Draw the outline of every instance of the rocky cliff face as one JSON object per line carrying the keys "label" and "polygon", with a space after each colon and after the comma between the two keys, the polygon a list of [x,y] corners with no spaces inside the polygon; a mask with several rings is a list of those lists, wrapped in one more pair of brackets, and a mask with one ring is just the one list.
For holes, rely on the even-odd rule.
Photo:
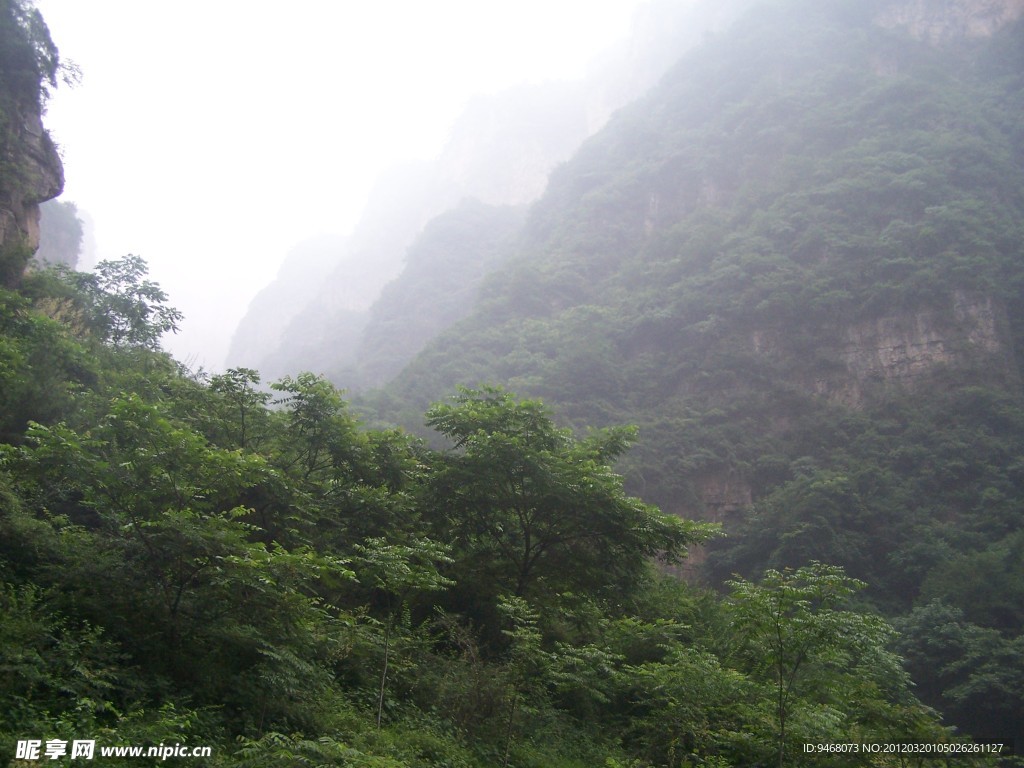
{"label": "rocky cliff face", "polygon": [[[776,370],[789,372],[778,391],[789,388],[835,412],[847,409],[863,414],[892,396],[933,397],[937,384],[952,391],[965,386],[979,391],[1020,392],[1022,377],[1014,347],[1007,307],[1001,298],[988,294],[960,290],[951,292],[944,305],[912,308],[882,315],[842,327],[835,332],[836,345],[823,360],[800,361],[784,332],[755,331],[749,341],[755,356],[772,361]],[[769,495],[773,487],[748,467],[741,471],[727,463],[716,462],[689,477],[690,493],[664,508],[684,518],[694,518],[719,523],[730,535],[741,529],[754,507],[755,500]],[[784,407],[761,428],[781,444],[799,428],[786,416]],[[673,571],[684,578],[699,578],[709,554],[706,547],[694,547],[686,563]],[[822,457],[813,449],[808,459],[813,464]]]}
{"label": "rocky cliff face", "polygon": [[29,3],[0,3],[0,285],[16,285],[20,280],[24,269],[39,243],[39,204],[60,194],[63,188],[63,168],[55,147],[42,125],[43,108],[50,88],[55,87],[60,66],[58,52],[38,11]]}
{"label": "rocky cliff face", "polygon": [[37,105],[21,103],[16,99],[0,99],[0,192],[0,279],[6,286],[18,283],[27,261],[39,245],[39,204],[60,195],[64,183],[63,168],[55,146],[42,126],[41,111]]}
{"label": "rocky cliff face", "polygon": [[749,346],[754,355],[776,362],[779,368],[791,371],[788,384],[801,391],[847,407],[862,409],[873,396],[897,389],[913,392],[921,385],[930,383],[939,371],[954,372],[977,383],[1019,388],[1021,376],[1018,367],[1005,301],[992,295],[956,289],[941,306],[909,307],[897,313],[888,313],[842,327],[836,331],[832,349],[821,360],[801,361],[784,331],[760,329],[750,333]]}
{"label": "rocky cliff face", "polygon": [[967,369],[977,376],[1011,382],[1018,378],[1004,304],[993,297],[956,290],[945,308],[914,311],[880,317],[848,328],[840,357],[846,369],[845,381],[826,393],[838,400],[856,406],[863,401],[865,390],[872,385],[892,385],[913,391],[919,382],[932,376],[939,369]]}

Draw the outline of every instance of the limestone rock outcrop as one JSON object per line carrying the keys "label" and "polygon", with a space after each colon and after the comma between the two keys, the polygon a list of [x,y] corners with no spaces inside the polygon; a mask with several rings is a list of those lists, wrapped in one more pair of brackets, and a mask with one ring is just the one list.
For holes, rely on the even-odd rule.
{"label": "limestone rock outcrop", "polygon": [[0,214],[0,282],[6,285],[17,284],[29,259],[39,245],[39,204],[60,195],[64,185],[63,167],[55,146],[42,124],[41,110],[35,105],[19,103],[12,99],[0,99]]}

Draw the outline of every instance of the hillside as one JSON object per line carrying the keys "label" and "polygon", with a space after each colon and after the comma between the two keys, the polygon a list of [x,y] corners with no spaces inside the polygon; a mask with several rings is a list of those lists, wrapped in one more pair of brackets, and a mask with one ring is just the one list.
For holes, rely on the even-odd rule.
{"label": "hillside", "polygon": [[[1024,339],[1024,131],[1024,66],[1020,3],[963,2],[934,7],[900,2],[781,2],[762,5],[680,61],[648,96],[621,112],[552,176],[544,197],[534,206],[505,267],[485,280],[479,305],[467,319],[434,341],[384,392],[368,399],[384,417],[418,428],[415,413],[459,383],[499,382],[522,394],[546,399],[573,426],[638,423],[641,441],[620,465],[632,491],[674,513],[723,522],[731,535],[705,553],[701,574],[715,584],[734,572],[749,574],[817,559],[841,564],[872,585],[871,600],[910,626],[907,652],[930,679],[931,702],[972,730],[1024,722],[1016,661],[989,670],[969,638],[984,635],[1006,653],[1024,641],[1023,475],[1024,429],[1018,352]],[[940,652],[929,644],[941,611],[959,638]],[[958,573],[1000,573],[999,595]]]}

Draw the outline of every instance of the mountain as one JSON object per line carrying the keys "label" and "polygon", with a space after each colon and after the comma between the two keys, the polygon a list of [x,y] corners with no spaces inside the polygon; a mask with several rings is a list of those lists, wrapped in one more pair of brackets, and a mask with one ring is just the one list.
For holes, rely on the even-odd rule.
{"label": "mountain", "polygon": [[[346,247],[335,249],[333,270],[326,277],[317,270],[306,272],[293,263],[284,264],[278,278],[260,293],[237,328],[227,359],[227,365],[255,367],[272,377],[307,369],[328,374],[338,385],[358,389],[364,385],[357,377],[359,348],[369,343],[361,337],[369,309],[385,285],[403,274],[407,250],[428,221],[470,198],[494,206],[527,205],[542,194],[551,171],[570,156],[586,137],[601,127],[615,110],[643,93],[684,51],[733,18],[751,0],[731,0],[714,4],[657,0],[640,7],[629,39],[617,49],[608,52],[583,81],[524,85],[471,99],[455,123],[438,156],[428,162],[396,168],[381,176]],[[266,329],[272,325],[284,329],[268,336]]]}
{"label": "mountain", "polygon": [[321,283],[333,267],[338,253],[343,251],[347,243],[347,237],[325,235],[304,241],[293,248],[283,262],[273,290],[265,289],[252,300],[246,321],[248,333],[234,337],[229,359],[240,361],[260,360],[267,371],[283,373],[287,367],[287,360],[277,362],[271,353],[283,351],[281,342],[288,320],[310,302],[315,294],[310,287]]}
{"label": "mountain", "polygon": [[523,208],[489,206],[474,200],[466,200],[459,206],[431,220],[409,248],[402,276],[387,285],[371,309],[357,349],[354,369],[344,377],[365,386],[379,385],[390,380],[435,336],[471,312],[482,280],[500,258],[504,257],[510,240],[519,231],[524,213]]}
{"label": "mountain", "polygon": [[62,264],[72,269],[76,268],[82,255],[87,225],[79,215],[78,208],[74,203],[58,200],[50,200],[39,206],[39,244],[35,256],[37,261],[44,264]]}
{"label": "mountain", "polygon": [[420,429],[413,415],[460,384],[500,383],[522,395],[544,398],[573,427],[639,424],[640,443],[621,464],[631,491],[679,515],[723,522],[729,535],[691,563],[708,582],[816,561],[837,563],[870,584],[870,600],[903,623],[903,649],[934,705],[974,734],[1007,733],[1024,721],[1019,662],[1010,660],[1024,638],[1024,409],[1019,355],[1024,343],[1024,44],[1024,2],[971,0],[941,3],[790,0],[762,3],[680,60],[647,96],[618,113],[555,173],[498,268],[484,279],[474,311],[431,342],[389,386],[363,401],[382,418]]}
{"label": "mountain", "polygon": [[[489,281],[475,317],[438,344],[473,375],[513,347],[525,345],[519,330],[537,323],[595,327],[578,315],[599,313],[616,327],[591,333],[616,344],[619,365],[655,354],[679,354],[722,357],[725,345],[754,368],[769,369],[791,390],[854,407],[885,383],[911,385],[916,377],[940,366],[959,366],[1012,383],[1019,380],[1012,350],[1018,341],[1015,213],[1020,202],[1020,139],[1016,41],[1009,30],[986,46],[958,53],[921,42],[874,22],[893,18],[892,9],[872,16],[866,5],[840,14],[846,23],[858,22],[854,38],[834,20],[844,3],[829,3],[820,12],[762,10],[681,62],[652,95],[622,113],[553,175],[545,196],[532,210],[516,249],[519,258]],[[708,381],[705,373],[681,380],[677,370],[665,386],[714,399],[723,395],[722,381]],[[518,329],[498,347],[481,342],[479,356],[448,348],[447,338],[465,344],[511,325]],[[543,359],[502,372],[506,381],[540,372],[561,353],[556,348]],[[617,391],[614,400],[624,405],[636,394]],[[989,355],[998,363],[979,367],[976,358]],[[734,379],[729,392],[748,386]],[[808,38],[794,46],[793,34]]]}

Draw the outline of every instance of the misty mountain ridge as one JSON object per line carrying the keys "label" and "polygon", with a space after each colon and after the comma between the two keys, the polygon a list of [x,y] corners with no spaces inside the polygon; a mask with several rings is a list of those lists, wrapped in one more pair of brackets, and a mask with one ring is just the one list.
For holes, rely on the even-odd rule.
{"label": "misty mountain ridge", "polygon": [[52,199],[40,205],[39,242],[34,258],[39,264],[64,265],[71,269],[78,269],[80,261],[92,260],[92,254],[86,253],[87,215],[84,219],[75,204],[67,201]]}
{"label": "misty mountain ridge", "polygon": [[364,213],[345,246],[335,251],[335,270],[326,278],[318,272],[291,274],[291,265],[283,265],[279,277],[257,296],[235,334],[226,364],[256,367],[272,377],[307,369],[325,373],[345,387],[358,389],[377,378],[362,381],[357,357],[368,310],[384,286],[403,272],[407,248],[429,220],[471,198],[493,206],[525,205],[541,195],[551,169],[571,155],[583,139],[602,126],[614,110],[641,94],[677,59],[680,52],[698,43],[710,31],[725,26],[750,0],[682,3],[651,1],[638,9],[631,35],[620,47],[605,54],[582,82],[552,82],[514,87],[493,95],[473,97],[453,126],[448,141],[433,161],[397,167],[383,175],[370,193]]}
{"label": "misty mountain ridge", "polygon": [[[517,316],[551,315],[584,299],[607,303],[600,279],[603,271],[618,278],[624,252],[662,247],[658,240],[676,236],[688,216],[721,212],[735,205],[771,205],[779,218],[816,196],[799,188],[805,170],[797,164],[819,158],[833,166],[812,170],[837,179],[816,195],[835,194],[843,184],[861,189],[857,193],[908,205],[899,199],[904,192],[915,193],[945,172],[963,173],[972,161],[1012,162],[1013,147],[982,146],[991,127],[965,113],[942,140],[967,142],[958,156],[955,146],[914,147],[929,126],[921,120],[952,119],[958,109],[953,97],[937,104],[926,104],[941,88],[913,82],[899,37],[887,37],[878,28],[905,29],[919,37],[960,44],[1015,18],[1024,4],[957,3],[948,18],[912,3],[877,3],[851,15],[871,20],[882,45],[872,52],[859,51],[862,61],[837,61],[825,75],[808,68],[808,55],[822,56],[822,49],[767,61],[763,72],[751,62],[734,72],[733,89],[762,89],[766,106],[743,104],[737,93],[706,94],[707,76],[721,73],[693,72],[712,56],[690,56],[668,79],[686,85],[687,91],[664,82],[655,94],[628,110],[581,149],[574,159],[555,173],[543,199],[531,211],[510,268],[490,284],[497,287],[480,305],[494,312],[495,302]],[[984,347],[1010,353],[1003,303],[970,292],[965,284],[939,314],[961,316],[961,330]],[[861,312],[862,326],[854,316],[834,345],[848,358],[843,367],[868,374],[878,365],[856,360],[856,337],[908,334],[882,320],[870,312]],[[571,298],[561,297],[545,307],[542,294],[509,296],[513,281],[545,281],[537,266],[549,271],[556,260],[565,279],[587,277]],[[806,252],[801,265],[828,268],[836,261],[834,233],[810,229],[795,244]],[[867,136],[847,135],[873,106],[896,111],[888,102],[903,97],[922,105],[905,116],[881,114],[863,129]],[[895,179],[869,178],[855,182],[842,181],[842,174],[864,160],[891,164]],[[821,377],[801,385],[839,399],[857,402],[861,395],[844,389],[844,375],[833,386]],[[768,327],[752,328],[749,344],[760,353],[778,349],[779,340]],[[746,122],[729,125],[733,134],[702,135],[712,114],[723,124],[735,116]],[[803,116],[814,100],[834,96],[835,115]],[[783,300],[806,274],[793,270],[771,294]],[[838,284],[829,299],[847,299],[854,282],[844,275],[828,279]],[[918,67],[951,61],[925,46]],[[889,242],[907,222],[889,218],[881,232]],[[666,146],[667,135],[687,126],[686,146]],[[864,296],[879,287],[895,291],[894,285],[872,283],[865,274],[858,278]],[[727,37],[705,48],[721,56],[737,39]],[[805,90],[800,85],[817,78],[835,90]],[[949,213],[922,203],[919,217]],[[844,236],[857,221],[828,224]],[[922,348],[942,346],[920,329]],[[915,342],[907,337],[899,347],[912,358]],[[894,377],[901,365],[914,367],[910,359],[890,365]],[[621,171],[629,163],[639,167],[631,178]],[[838,42],[834,59],[852,47]],[[549,249],[543,260],[531,252],[539,247]],[[844,125],[827,125],[828,117],[849,121]],[[872,190],[871,184],[886,180],[891,186]],[[618,230],[604,239],[594,231]],[[1003,206],[1001,193],[986,193]],[[842,91],[862,87],[864,96]],[[880,145],[884,141],[894,142],[884,152]],[[986,137],[973,142],[971,132]],[[923,114],[936,108],[945,114]],[[764,264],[769,273],[779,266]]]}

